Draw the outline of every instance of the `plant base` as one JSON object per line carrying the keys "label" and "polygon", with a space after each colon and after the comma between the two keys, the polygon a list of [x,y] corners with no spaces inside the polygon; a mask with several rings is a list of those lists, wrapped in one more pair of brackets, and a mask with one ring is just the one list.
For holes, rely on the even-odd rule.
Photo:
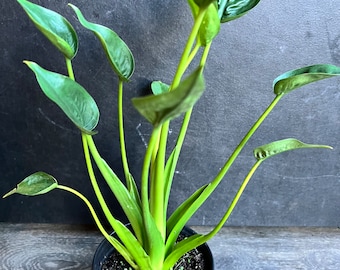
{"label": "plant base", "polygon": [[[93,270],[134,270],[117,251],[105,240],[104,240],[99,246],[95,254],[93,262]],[[214,270],[214,266],[213,259],[209,246],[205,244],[189,252],[182,257],[176,264],[173,268],[173,270]],[[196,233],[196,232],[186,226],[181,233],[179,237],[178,241],[180,241],[187,237]]]}

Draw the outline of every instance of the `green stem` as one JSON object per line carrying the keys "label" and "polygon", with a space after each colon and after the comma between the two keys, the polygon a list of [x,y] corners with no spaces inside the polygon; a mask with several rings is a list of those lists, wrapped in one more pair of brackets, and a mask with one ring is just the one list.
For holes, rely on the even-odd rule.
{"label": "green stem", "polygon": [[[177,147],[181,148],[183,144],[184,139],[187,132],[188,127],[190,120],[193,108],[191,108],[185,115],[183,121],[179,134],[176,144]],[[204,49],[201,59],[200,64],[204,69],[206,62],[211,46],[211,43],[209,43]],[[203,70],[202,71],[203,73]]]}
{"label": "green stem", "polygon": [[213,237],[223,226],[233,211],[239,200],[250,180],[253,175],[262,162],[264,160],[258,160],[253,166],[246,177],[242,183],[235,196],[225,214],[222,218],[221,220],[207,236],[208,239],[205,241],[207,241]]}
{"label": "green stem", "polygon": [[127,158],[125,140],[124,130],[123,111],[123,82],[120,78],[119,80],[118,91],[118,115],[119,131],[120,147],[122,162],[125,175],[126,182],[129,190],[130,190],[129,183],[128,178],[129,180],[130,174]]}
{"label": "green stem", "polygon": [[57,188],[71,193],[75,195],[85,202],[97,226],[102,234],[107,240],[127,261],[130,265],[136,269],[137,269],[137,265],[135,264],[133,259],[127,249],[116,239],[108,234],[101,223],[93,207],[86,197],[79,192],[69,187],[61,185],[58,185]]}
{"label": "green stem", "polygon": [[201,8],[196,18],[191,32],[189,36],[183,52],[178,65],[173,81],[171,85],[170,90],[176,88],[180,82],[181,79],[185,71],[188,66],[189,60],[189,58],[193,58],[194,57],[190,56],[191,50],[196,39],[199,30],[205,15],[207,9],[201,10]]}
{"label": "green stem", "polygon": [[[173,166],[176,167],[178,162],[179,157],[184,141],[190,121],[193,108],[190,108],[185,114],[179,134],[176,143],[176,152],[173,159]],[[201,59],[200,64],[204,69],[206,62],[211,46],[211,41],[204,49]],[[169,193],[165,195],[165,201],[164,205],[165,207],[164,211],[166,216],[167,211],[166,207],[168,203],[169,197]],[[172,181],[173,175],[172,175],[169,180],[168,186],[169,185],[171,185]],[[165,190],[169,191],[169,188]],[[192,60],[194,56],[193,56],[191,60]]]}
{"label": "green stem", "polygon": [[75,80],[75,78],[72,65],[71,59],[65,57],[66,65],[69,77],[73,80]]}
{"label": "green stem", "polygon": [[225,214],[220,221],[214,228],[212,231],[205,235],[200,236],[192,239],[188,238],[188,242],[184,244],[177,250],[176,250],[167,257],[164,263],[166,267],[173,265],[182,255],[199,246],[205,243],[214,236],[218,233],[218,232],[223,226],[233,211],[245,189],[251,178],[255,172],[262,162],[264,160],[258,160],[253,166],[242,183],[235,196]]}
{"label": "green stem", "polygon": [[[151,195],[151,211],[157,225],[161,232],[165,235],[165,228],[164,197],[164,186],[165,188],[164,173],[165,159],[167,142],[169,127],[169,120],[162,125],[159,140],[158,151],[156,157],[156,164],[155,173],[152,178],[150,184],[153,188],[150,189],[154,192]],[[199,11],[198,15],[195,21],[191,32],[189,36],[181,57],[178,66],[172,83],[170,87],[170,91],[178,86],[183,75],[194,55],[198,51],[198,47],[194,47],[193,53],[191,53],[192,48],[198,33],[200,27],[205,15],[206,9]]]}
{"label": "green stem", "polygon": [[274,98],[274,99],[264,112],[254,124],[241,141],[232,154],[220,171],[218,174],[212,182],[211,188],[214,189],[221,181],[243,148],[258,128],[263,122],[276,105],[279,101],[283,95],[279,95]]}
{"label": "green stem", "polygon": [[160,129],[158,128],[154,128],[151,135],[147,149],[145,155],[142,169],[141,182],[141,196],[143,213],[148,212],[150,212],[149,203],[149,196],[148,194],[149,190],[148,188],[149,184],[149,174],[151,162],[153,151],[154,148],[158,139]]}
{"label": "green stem", "polygon": [[[157,135],[155,146],[158,140],[159,142],[158,151],[157,153],[155,167],[152,173],[151,178],[152,180],[150,184],[151,185],[150,202],[150,210],[151,214],[155,221],[157,227],[161,234],[164,240],[166,232],[165,228],[164,205],[164,184],[165,186],[164,177],[164,172],[166,149],[166,140],[159,140],[159,135]],[[166,127],[163,125],[162,130]]]}
{"label": "green stem", "polygon": [[[190,218],[201,206],[211,195],[212,193],[223,179],[225,175],[247,142],[269,114],[273,109],[283,95],[276,96],[276,97],[250,129],[241,141],[223,167],[213,181],[208,185],[206,187],[199,197],[196,198],[194,202],[193,202],[185,209],[185,213],[181,213],[182,220],[177,222],[177,224],[182,223],[186,223]],[[170,221],[174,217],[178,216],[181,214],[175,211],[169,219]],[[192,197],[190,197],[181,205],[185,205],[187,202],[192,200]],[[191,196],[196,196],[195,193]],[[183,211],[182,209],[178,211]],[[177,209],[181,209],[180,207]]]}
{"label": "green stem", "polygon": [[107,220],[108,220],[112,228],[115,230],[114,225],[115,219],[112,214],[108,207],[100,190],[95,176],[93,168],[89,151],[88,144],[86,137],[87,135],[83,133],[82,134],[82,140],[85,159],[89,175],[93,189],[98,200]]}

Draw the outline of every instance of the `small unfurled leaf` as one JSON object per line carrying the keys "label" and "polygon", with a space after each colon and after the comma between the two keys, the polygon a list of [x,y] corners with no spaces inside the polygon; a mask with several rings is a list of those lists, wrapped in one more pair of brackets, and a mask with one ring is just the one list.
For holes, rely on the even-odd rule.
{"label": "small unfurled leaf", "polygon": [[202,94],[205,88],[204,81],[202,74],[202,68],[200,67],[184,80],[180,84],[177,88],[169,92],[157,95],[151,95],[132,99],[133,105],[139,112],[142,115],[151,123],[156,127],[168,120],[170,120],[189,110],[195,104]]}
{"label": "small unfurled leaf", "polygon": [[164,83],[160,81],[153,81],[151,84],[151,89],[153,94],[156,95],[157,95],[168,92],[169,90],[169,85]]}
{"label": "small unfurled leaf", "polygon": [[319,148],[332,149],[332,147],[327,145],[309,144],[304,143],[296,139],[292,138],[287,138],[289,139],[285,139],[273,142],[270,143],[259,147],[254,150],[254,155],[257,160],[264,160],[268,158],[283,152],[297,149],[308,148]]}
{"label": "small unfurled leaf", "polygon": [[207,7],[207,9],[202,24],[199,30],[199,41],[202,46],[206,46],[208,44],[216,37],[220,30],[220,21],[217,10],[217,6],[216,4],[212,4]]}
{"label": "small unfurled leaf", "polygon": [[328,64],[319,64],[317,65],[308,66],[293,70],[287,72],[279,76],[274,80],[273,85],[275,95],[287,94],[293,90],[303,86],[310,83],[324,79],[340,75],[340,67]]}
{"label": "small unfurled leaf", "polygon": [[244,15],[250,10],[254,8],[260,1],[261,0],[218,0],[218,13],[222,23],[224,23],[238,18]]}
{"label": "small unfurled leaf", "polygon": [[35,25],[63,55],[69,59],[71,59],[76,55],[78,48],[78,38],[76,32],[72,26],[64,17],[57,13],[53,11],[32,3],[28,1],[24,0],[18,0],[18,2],[22,7],[32,21]]}
{"label": "small unfurled leaf", "polygon": [[93,32],[97,37],[100,41],[104,50],[113,69],[116,73],[122,80],[127,81],[132,75],[134,71],[134,59],[132,54],[130,50],[126,44],[115,32],[108,28],[104,26],[98,24],[92,23],[86,20],[81,12],[75,5],[69,4],[69,5],[75,12],[77,16],[80,23],[87,29]]}
{"label": "small unfurled leaf", "polygon": [[[201,25],[198,34],[198,42],[199,42],[201,46],[205,46],[212,41],[219,32],[220,30],[220,21],[217,10],[217,4],[213,2],[213,3],[208,6]],[[196,4],[194,0],[188,0],[189,5],[191,9],[194,19],[196,19],[198,14],[200,11],[200,7]]]}
{"label": "small unfurled leaf", "polygon": [[37,172],[27,177],[21,182],[17,185],[18,186],[3,196],[3,198],[5,198],[11,195],[16,193],[18,194],[30,196],[34,196],[46,193],[52,190],[58,186],[56,179],[52,176],[46,173],[42,172]]}
{"label": "small unfurled leaf", "polygon": [[46,95],[50,99],[57,104],[74,124],[81,130],[86,133],[90,134],[94,133],[93,129],[97,126],[99,119],[99,110],[94,100],[84,88],[79,84],[68,77],[60,74],[49,71],[44,69],[34,62],[24,61],[35,74],[38,82],[42,90]]}

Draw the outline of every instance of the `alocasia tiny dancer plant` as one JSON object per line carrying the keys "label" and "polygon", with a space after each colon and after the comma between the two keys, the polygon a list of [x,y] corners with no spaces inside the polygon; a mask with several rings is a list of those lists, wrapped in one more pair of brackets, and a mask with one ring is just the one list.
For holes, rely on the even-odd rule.
{"label": "alocasia tiny dancer plant", "polygon": [[[168,213],[168,202],[173,178],[194,105],[203,93],[205,89],[204,69],[212,42],[219,32],[221,25],[240,17],[256,6],[261,0],[218,0],[187,0],[193,14],[193,25],[170,86],[157,80],[150,85],[154,95],[133,98],[132,103],[139,113],[154,127],[145,153],[139,189],[129,169],[125,145],[123,118],[123,86],[131,77],[134,71],[134,59],[130,50],[123,40],[112,30],[104,26],[88,21],[76,6],[69,4],[75,13],[80,24],[94,34],[100,41],[111,67],[118,77],[118,118],[121,156],[125,179],[121,181],[101,156],[94,141],[99,115],[99,110],[93,98],[75,79],[72,62],[78,51],[78,37],[72,25],[60,14],[25,0],[17,0],[32,22],[63,55],[67,66],[68,74],[64,75],[50,71],[31,61],[23,61],[33,72],[42,90],[49,99],[55,102],[80,131],[89,178],[97,198],[108,222],[117,234],[120,240],[109,235],[104,228],[89,200],[72,188],[59,184],[54,177],[44,172],[37,172],[27,177],[3,198],[15,193],[32,196],[47,193],[54,189],[61,189],[74,194],[86,203],[100,231],[134,269],[170,270],[181,256],[212,238],[226,222],[250,179],[262,162],[274,155],[287,151],[303,148],[331,148],[330,146],[307,144],[292,138],[272,142],[254,150],[255,162],[236,194],[224,216],[212,231],[205,235],[198,234],[187,238],[179,243],[175,242],[179,234],[188,221],[218,186],[249,139],[280,100],[290,92],[312,82],[340,75],[340,67],[324,64],[309,66],[286,72],[273,81],[274,99],[240,142],[213,180],[192,193],[173,213]],[[97,183],[93,161],[97,167],[123,209],[132,227],[133,233],[116,219],[109,209]],[[175,147],[169,150],[167,146],[169,127],[171,120],[184,114]],[[188,67],[196,57],[200,58],[198,66],[193,69]],[[192,70],[191,74],[183,78],[186,71]]]}

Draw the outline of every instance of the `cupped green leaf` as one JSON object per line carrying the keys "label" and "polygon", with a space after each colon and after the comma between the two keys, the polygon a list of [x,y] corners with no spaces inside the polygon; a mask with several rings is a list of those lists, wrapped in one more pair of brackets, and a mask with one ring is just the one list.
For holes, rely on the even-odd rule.
{"label": "cupped green leaf", "polygon": [[217,5],[214,3],[207,7],[207,11],[206,12],[200,28],[198,38],[199,36],[199,41],[202,46],[206,46],[208,44],[216,37],[220,30],[220,20],[218,14]]}
{"label": "cupped green leaf", "polygon": [[87,29],[93,32],[97,37],[100,41],[111,65],[113,69],[116,73],[122,80],[127,81],[132,75],[134,71],[134,59],[132,53],[126,44],[115,32],[108,28],[104,26],[98,24],[92,23],[86,20],[80,10],[75,6],[69,3],[69,5],[75,12],[77,16],[80,23]]}
{"label": "cupped green leaf", "polygon": [[170,120],[189,110],[195,104],[202,94],[205,88],[204,81],[202,74],[202,68],[200,67],[194,71],[191,75],[181,82],[179,86],[172,91],[165,93],[157,95],[151,95],[132,99],[133,105],[139,112],[143,116],[151,123],[156,127],[168,120]]}
{"label": "cupped green leaf", "polygon": [[18,186],[3,196],[3,198],[5,198],[11,195],[16,193],[18,194],[30,196],[34,196],[47,193],[48,192],[54,189],[58,186],[57,180],[52,176],[46,173],[42,172],[37,172],[27,177],[17,185]]}
{"label": "cupped green leaf", "polygon": [[78,38],[76,32],[72,26],[64,17],[57,13],[53,11],[32,3],[28,1],[24,0],[17,0],[32,21],[35,25],[49,40],[63,55],[69,59],[73,59],[76,54],[78,49]]}
{"label": "cupped green leaf", "polygon": [[274,92],[276,95],[287,94],[293,90],[303,86],[310,83],[324,79],[340,75],[340,67],[328,64],[319,64],[317,65],[308,66],[286,72],[276,78],[273,83]]}
{"label": "cupped green leaf", "polygon": [[332,147],[327,145],[309,144],[304,143],[296,139],[292,138],[287,138],[289,139],[285,139],[273,142],[270,143],[259,147],[255,149],[254,150],[254,155],[257,160],[264,160],[280,153],[292,150],[306,148],[319,148],[332,149]]}
{"label": "cupped green leaf", "polygon": [[50,99],[57,104],[74,124],[81,130],[86,133],[90,134],[94,133],[93,129],[97,126],[99,119],[99,110],[94,100],[84,88],[79,84],[68,77],[63,75],[46,70],[35,63],[30,61],[23,61],[35,74],[38,82],[42,90],[46,95]]}
{"label": "cupped green leaf", "polygon": [[244,15],[249,11],[255,7],[260,1],[261,0],[218,0],[218,13],[222,23],[228,22],[232,20],[234,20]]}
{"label": "cupped green leaf", "polygon": [[[217,7],[217,3],[214,2],[205,8],[206,9],[204,17],[198,33],[198,41],[202,47],[206,46],[209,43],[216,37],[220,30],[220,20],[218,14]],[[196,19],[200,11],[200,7],[196,4],[194,0],[188,0],[189,5],[191,9],[193,16]]]}
{"label": "cupped green leaf", "polygon": [[151,84],[151,89],[153,94],[156,95],[157,95],[168,92],[169,90],[170,85],[169,87],[169,85],[164,83],[160,81],[153,81]]}

